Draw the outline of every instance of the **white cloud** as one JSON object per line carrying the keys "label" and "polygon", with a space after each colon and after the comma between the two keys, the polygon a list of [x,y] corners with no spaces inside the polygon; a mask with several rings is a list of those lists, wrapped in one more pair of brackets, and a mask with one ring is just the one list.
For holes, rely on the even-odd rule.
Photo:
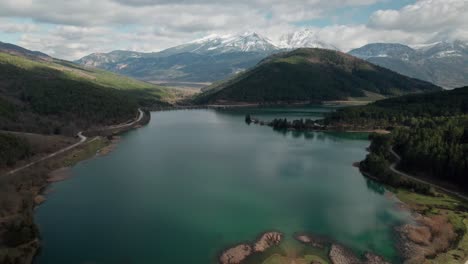
{"label": "white cloud", "polygon": [[0,20],[0,32],[9,33],[18,33],[33,32],[39,30],[38,26],[34,24],[14,23]]}
{"label": "white cloud", "polygon": [[[457,32],[468,30],[468,0],[420,0],[413,4],[406,6],[399,10],[380,10],[376,12],[370,17],[369,26],[376,29],[397,30],[401,30],[406,32],[421,33],[437,33],[441,37],[450,37],[454,36],[463,37],[456,33]],[[464,39],[468,38],[465,34]]]}
{"label": "white cloud", "polygon": [[[338,8],[355,8],[388,0],[291,0],[287,1],[281,0],[216,0],[76,0],[72,1],[54,0],[0,0],[0,32],[7,33],[21,32],[19,44],[32,49],[39,50],[61,58],[74,59],[92,52],[104,52],[116,49],[128,49],[146,51],[156,51],[214,33],[222,34],[246,31],[256,31],[275,40],[282,34],[298,29],[297,23],[335,15],[332,12]],[[467,0],[419,0],[398,10],[380,10],[371,15],[368,24],[331,25],[320,28],[313,28],[321,39],[342,49],[347,50],[372,42],[398,42],[412,44],[448,38],[456,38],[467,39],[468,26]],[[17,23],[17,19],[26,19],[35,23]]]}

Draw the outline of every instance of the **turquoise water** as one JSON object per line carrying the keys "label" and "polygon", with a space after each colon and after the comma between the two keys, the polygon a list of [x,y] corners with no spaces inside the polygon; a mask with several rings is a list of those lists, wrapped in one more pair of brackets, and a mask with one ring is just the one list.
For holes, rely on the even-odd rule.
{"label": "turquoise water", "polygon": [[[38,264],[127,263],[145,264],[214,263],[220,250],[235,243],[253,239],[261,232],[274,229],[284,232],[288,236],[295,232],[306,231],[329,236],[359,252],[373,251],[395,261],[396,257],[392,228],[405,217],[395,209],[394,203],[383,195],[383,186],[367,181],[351,163],[364,159],[369,142],[364,137],[343,133],[278,133],[270,128],[245,124],[243,111],[182,110],[152,113],[151,123],[145,127],[126,133],[115,151],[108,155],[79,163],[72,170],[72,176],[69,180],[53,184],[47,201],[37,209],[36,217],[45,246],[37,259]],[[271,117],[271,110],[262,109],[256,112],[256,117]],[[308,113],[286,113],[293,110],[282,110],[285,115],[303,116]],[[318,114],[316,110],[311,110],[309,116]]]}

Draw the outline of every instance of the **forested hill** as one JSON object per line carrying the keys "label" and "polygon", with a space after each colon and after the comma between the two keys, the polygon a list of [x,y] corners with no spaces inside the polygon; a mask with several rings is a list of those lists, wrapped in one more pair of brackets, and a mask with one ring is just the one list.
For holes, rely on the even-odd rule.
{"label": "forested hill", "polygon": [[309,101],[316,102],[330,100],[346,100],[350,97],[365,97],[367,92],[390,96],[433,91],[441,91],[439,87],[427,82],[407,77],[344,53],[330,50],[318,49],[299,49],[294,51],[270,56],[251,70],[223,83],[217,85],[200,96],[195,100],[199,103],[242,102],[286,102]]}
{"label": "forested hill", "polygon": [[365,106],[361,106],[344,108],[330,114],[326,120],[328,122],[336,123],[340,122],[357,125],[376,125],[380,126],[393,125],[399,125],[403,124],[410,125],[419,119],[423,118],[446,117],[450,117],[458,115],[468,114],[468,87],[463,87],[454,90],[446,91],[434,92],[423,94],[419,94],[409,95],[381,100]]}
{"label": "forested hill", "polygon": [[394,157],[388,152],[391,147],[402,157],[400,168],[417,176],[432,178],[439,182],[446,183],[457,186],[462,190],[468,193],[468,87],[462,87],[455,90],[408,96],[383,100],[366,106],[345,108],[334,113],[325,119],[326,123],[367,127],[392,127],[392,134],[380,136],[375,135],[372,141],[371,152],[363,163],[363,169],[386,182],[397,186],[402,182],[390,172],[388,168]]}
{"label": "forested hill", "polygon": [[70,135],[92,126],[113,124],[125,121],[135,116],[140,105],[168,104],[164,101],[171,96],[168,90],[154,85],[103,71],[85,68],[66,61],[58,60],[41,53],[29,51],[13,45],[1,45],[0,50],[0,130],[9,130],[49,134],[53,133]]}

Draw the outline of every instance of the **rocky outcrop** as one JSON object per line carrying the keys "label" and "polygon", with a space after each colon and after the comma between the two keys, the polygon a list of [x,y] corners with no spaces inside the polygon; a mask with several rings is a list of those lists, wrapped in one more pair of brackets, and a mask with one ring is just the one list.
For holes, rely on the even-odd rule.
{"label": "rocky outcrop", "polygon": [[246,258],[255,253],[260,253],[265,251],[269,248],[273,246],[277,245],[282,241],[283,234],[278,232],[267,232],[263,234],[252,244],[248,243],[239,244],[233,247],[227,249],[223,251],[219,258],[219,264],[238,264],[243,262]]}
{"label": "rocky outcrop", "polygon": [[390,262],[385,261],[383,258],[383,257],[375,255],[371,253],[366,253],[365,256],[366,259],[365,264],[390,264]]}
{"label": "rocky outcrop", "polygon": [[220,256],[219,263],[224,264],[235,264],[240,263],[253,253],[253,250],[251,246],[247,244],[241,244],[236,246],[235,246],[224,251],[222,255]]}
{"label": "rocky outcrop", "polygon": [[262,235],[257,241],[254,246],[254,251],[257,252],[263,252],[272,246],[277,245],[281,242],[282,238],[282,234],[278,232],[267,232]]}

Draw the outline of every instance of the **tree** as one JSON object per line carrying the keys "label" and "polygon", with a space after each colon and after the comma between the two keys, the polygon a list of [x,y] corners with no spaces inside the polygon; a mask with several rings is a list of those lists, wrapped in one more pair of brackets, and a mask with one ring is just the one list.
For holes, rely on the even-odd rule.
{"label": "tree", "polygon": [[249,125],[251,124],[252,120],[250,114],[247,114],[245,118],[245,122]]}

